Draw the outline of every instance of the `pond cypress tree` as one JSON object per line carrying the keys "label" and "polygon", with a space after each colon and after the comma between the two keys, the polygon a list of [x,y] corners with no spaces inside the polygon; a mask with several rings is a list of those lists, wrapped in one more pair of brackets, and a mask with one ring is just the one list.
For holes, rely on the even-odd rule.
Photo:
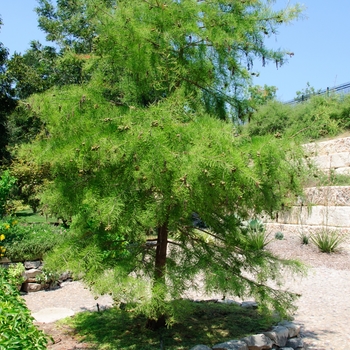
{"label": "pond cypress tree", "polygon": [[139,0],[135,1],[118,1],[114,7],[105,7],[100,1],[89,1],[87,10],[96,13],[96,34],[93,51],[85,65],[92,73],[89,84],[55,88],[46,93],[34,96],[28,101],[31,109],[40,115],[45,127],[39,137],[22,151],[28,159],[34,158],[37,163],[50,164],[53,179],[41,199],[57,216],[71,219],[71,238],[53,254],[47,263],[57,264],[57,259],[66,261],[70,269],[81,275],[101,292],[109,292],[121,302],[134,301],[137,308],[148,316],[150,327],[157,328],[171,321],[172,310],[166,300],[178,298],[201,277],[203,291],[217,291],[226,295],[253,296],[264,306],[285,312],[294,296],[287,292],[273,289],[267,283],[270,279],[279,282],[286,268],[301,272],[301,266],[296,262],[281,260],[266,250],[256,249],[250,244],[242,225],[244,220],[262,215],[270,216],[301,193],[299,178],[303,168],[298,148],[289,140],[269,136],[248,138],[237,135],[232,119],[239,117],[241,88],[248,83],[253,60],[259,56],[263,62],[271,60],[278,64],[284,61],[284,52],[274,52],[265,47],[263,37],[275,32],[278,25],[299,16],[298,6],[274,12],[268,2],[254,0],[242,1]]}

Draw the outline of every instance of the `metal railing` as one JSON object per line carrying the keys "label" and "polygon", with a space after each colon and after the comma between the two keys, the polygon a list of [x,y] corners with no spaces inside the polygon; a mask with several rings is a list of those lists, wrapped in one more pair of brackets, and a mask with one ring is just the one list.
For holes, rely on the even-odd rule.
{"label": "metal railing", "polygon": [[284,102],[284,104],[288,104],[292,105],[294,104],[301,103],[308,100],[311,97],[317,95],[326,95],[328,96],[335,93],[338,94],[349,94],[350,92],[350,82],[346,83],[339,85],[332,88],[327,87],[326,89],[321,90],[308,94],[302,95],[299,97],[295,98],[292,100]]}

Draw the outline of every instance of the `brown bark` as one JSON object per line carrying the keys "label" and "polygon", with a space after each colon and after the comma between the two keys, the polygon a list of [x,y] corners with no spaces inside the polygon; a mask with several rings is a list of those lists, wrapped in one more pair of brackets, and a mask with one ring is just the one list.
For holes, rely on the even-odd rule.
{"label": "brown bark", "polygon": [[[155,262],[154,280],[154,284],[165,284],[165,274],[167,254],[168,236],[168,228],[167,223],[165,223],[158,227],[157,230],[158,237],[157,238],[157,244]],[[166,326],[166,315],[163,314],[159,314],[158,319],[148,319],[146,327],[153,330],[157,330]]]}
{"label": "brown bark", "polygon": [[162,280],[165,276],[165,271],[167,254],[168,234],[168,228],[167,223],[162,224],[164,225],[158,227],[157,230],[158,235],[157,240],[156,256],[155,261],[155,280],[158,281]]}

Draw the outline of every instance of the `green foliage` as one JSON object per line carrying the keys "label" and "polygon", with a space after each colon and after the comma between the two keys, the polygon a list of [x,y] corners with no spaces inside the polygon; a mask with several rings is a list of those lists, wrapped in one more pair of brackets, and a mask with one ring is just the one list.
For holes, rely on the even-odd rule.
{"label": "green foliage", "polygon": [[11,191],[16,182],[16,178],[10,175],[10,173],[7,169],[6,171],[2,172],[0,179],[0,218],[2,218],[6,213],[6,208],[7,204],[10,194]]}
{"label": "green foliage", "polygon": [[17,281],[10,276],[13,272],[2,267],[0,267],[0,341],[0,349],[3,350],[7,349],[20,350],[24,349],[33,350],[42,350],[46,349],[47,339],[42,331],[38,330],[33,323],[33,318],[25,304],[24,300],[20,296],[17,287]]}
{"label": "green foliage", "polygon": [[[265,250],[248,249],[240,229],[241,220],[274,213],[302,192],[299,176],[303,173],[300,148],[287,138],[237,136],[230,120],[241,117],[242,108],[247,106],[244,95],[249,85],[253,59],[257,58],[282,64],[286,52],[269,50],[264,43],[264,37],[273,34],[279,25],[298,17],[301,9],[296,5],[276,12],[264,1],[237,2],[233,5],[217,0],[211,2],[181,1],[119,1],[116,8],[83,0],[68,4],[58,1],[56,9],[49,1],[41,0],[42,26],[53,33],[52,40],[64,39],[66,33],[73,34],[74,47],[82,36],[78,27],[69,27],[79,18],[93,30],[93,50],[83,65],[91,78],[88,84],[57,87],[43,94],[32,96],[27,102],[46,127],[32,143],[20,149],[17,157],[39,166],[49,163],[51,179],[41,194],[42,203],[55,215],[73,221],[64,242],[53,250],[45,260],[48,267],[54,268],[58,259],[67,263],[63,268],[83,277],[101,292],[110,293],[120,302],[137,301],[138,310],[154,321],[172,317],[174,310],[166,300],[178,298],[199,275],[204,275],[204,290],[255,298],[262,305],[286,314],[295,295],[274,290],[264,284],[273,276],[277,284],[282,278],[281,271],[288,268],[296,272],[304,271],[300,263],[281,260]],[[195,212],[208,228],[195,228],[192,221]],[[76,18],[67,17],[73,11],[79,11]]]}
{"label": "green foliage", "polygon": [[14,263],[16,264],[11,264],[8,269],[8,275],[9,281],[13,284],[17,286],[20,286],[25,280],[24,273],[25,269],[23,264],[21,263]]}
{"label": "green foliage", "polygon": [[256,219],[253,219],[248,221],[242,229],[244,236],[245,243],[248,249],[257,251],[261,250],[268,244],[273,240],[269,236],[271,235],[266,232],[266,228],[265,224],[261,221]]}
{"label": "green foliage", "polygon": [[159,350],[161,340],[165,350],[182,350],[189,349],[198,344],[205,344],[209,346],[233,339],[239,339],[245,336],[269,330],[277,320],[268,315],[252,309],[246,309],[233,304],[209,303],[195,303],[188,300],[177,300],[173,326],[157,332],[151,331],[145,327],[146,320],[144,316],[140,315],[133,310],[132,306],[127,305],[125,310],[114,308],[101,312],[90,312],[78,313],[73,317],[62,321],[74,330],[74,333],[82,337],[85,342],[91,343],[91,347],[98,349],[121,349],[130,350],[138,349]]}
{"label": "green foliage", "polygon": [[22,224],[15,220],[11,219],[0,222],[0,228],[5,236],[4,246],[6,250],[6,257],[14,261],[18,261],[42,259],[44,255],[64,240],[65,232],[63,229],[46,224]]}
{"label": "green foliage", "polygon": [[[0,41],[0,136],[0,165],[5,164],[9,157],[8,151],[6,149],[7,144],[9,135],[9,132],[6,125],[8,116],[14,109],[16,106],[16,101],[14,98],[14,93],[12,83],[12,81],[8,79],[6,73],[8,61],[8,51]],[[0,19],[0,27],[2,24],[1,17]]]}
{"label": "green foliage", "polygon": [[310,236],[304,232],[301,232],[299,235],[299,237],[301,241],[301,243],[306,245],[309,244]]}
{"label": "green foliage", "polygon": [[14,159],[11,166],[11,173],[15,176],[17,180],[17,184],[16,189],[14,193],[17,199],[22,201],[23,204],[30,206],[35,214],[40,206],[40,201],[39,194],[47,182],[50,181],[51,176],[50,171],[50,164],[43,164],[39,165],[25,159]]}
{"label": "green foliage", "polygon": [[36,275],[36,283],[43,284],[49,287],[49,288],[52,287],[57,286],[60,276],[59,274],[48,269],[44,267],[41,274]]}
{"label": "green foliage", "polygon": [[265,46],[265,38],[274,34],[281,23],[287,23],[299,16],[301,8],[297,5],[288,7],[279,11],[274,11],[268,2],[260,1],[237,2],[233,5],[219,0],[212,2],[197,2],[190,0],[178,2],[168,0],[162,3],[138,1],[119,1],[117,10],[111,11],[100,6],[96,12],[98,20],[94,51],[99,73],[95,81],[101,84],[109,98],[116,103],[128,106],[146,106],[172,95],[179,87],[183,88],[188,96],[188,107],[196,111],[198,107],[205,108],[207,113],[220,119],[233,118],[243,118],[249,105],[246,92],[251,83],[251,74],[253,74],[253,61],[257,59],[262,61],[262,65],[270,61],[279,66],[285,62],[286,51],[272,50]]}
{"label": "green foliage", "polygon": [[252,116],[248,128],[250,135],[255,135],[278,134],[284,134],[286,130],[287,130],[291,123],[291,116],[292,110],[290,106],[281,103],[274,100],[262,106]]}
{"label": "green foliage", "polygon": [[279,240],[283,240],[284,238],[284,234],[281,232],[279,231],[275,233],[275,239]]}
{"label": "green foliage", "polygon": [[[34,154],[39,164],[50,162],[53,181],[44,193],[41,200],[60,217],[72,217],[71,229],[63,245],[54,250],[54,255],[44,260],[51,269],[57,266],[57,259],[66,261],[68,266],[61,267],[96,283],[95,287],[124,301],[142,301],[146,308],[150,301],[150,279],[135,279],[130,274],[153,277],[156,251],[147,241],[157,239],[157,227],[167,221],[170,245],[166,268],[169,283],[165,290],[173,297],[179,296],[200,271],[206,274],[205,290],[224,290],[235,295],[251,294],[276,308],[282,299],[277,298],[277,304],[267,297],[271,290],[262,291],[261,284],[240,278],[240,272],[244,265],[261,283],[272,275],[277,276],[282,263],[268,252],[247,249],[239,232],[240,218],[247,219],[253,212],[257,215],[264,213],[271,214],[289,200],[294,202],[294,194],[301,190],[298,175],[302,166],[297,148],[285,140],[272,137],[253,138],[235,137],[231,124],[210,117],[205,114],[197,115],[183,108],[185,102],[182,94],[147,108],[126,109],[112,105],[93,89],[74,88],[57,90],[47,95],[35,96],[31,102],[45,120],[51,138],[44,137],[28,147],[29,153],[24,153],[29,161]],[[192,226],[192,216],[195,211],[210,229],[204,232],[214,238],[211,243]],[[300,265],[291,263],[291,269],[300,270]],[[55,108],[58,103],[62,106],[61,111]],[[65,120],[69,110],[69,123]]]}
{"label": "green foliage", "polygon": [[261,107],[252,116],[248,129],[249,135],[263,135],[273,133],[277,136],[285,135],[292,138],[299,137],[303,142],[336,135],[344,128],[348,127],[349,108],[348,107],[350,99],[335,95],[325,96],[319,96],[315,95],[305,102],[293,106],[284,104],[276,101],[272,101]]}
{"label": "green foliage", "polygon": [[310,238],[314,244],[318,247],[320,251],[326,253],[330,253],[334,252],[338,249],[340,244],[347,238],[343,235],[338,232],[338,231],[326,229],[317,232],[311,235]]}

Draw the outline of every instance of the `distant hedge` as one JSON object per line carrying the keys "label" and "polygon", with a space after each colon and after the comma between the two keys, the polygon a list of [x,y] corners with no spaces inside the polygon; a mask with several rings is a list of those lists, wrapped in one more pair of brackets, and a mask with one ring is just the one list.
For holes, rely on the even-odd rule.
{"label": "distant hedge", "polygon": [[277,101],[271,101],[261,107],[252,115],[251,120],[247,128],[250,135],[257,135],[276,134],[276,136],[281,136],[298,137],[305,141],[310,141],[329,136],[334,136],[338,134],[342,131],[350,128],[350,95],[317,96],[317,95],[305,102],[294,105],[286,105]]}

